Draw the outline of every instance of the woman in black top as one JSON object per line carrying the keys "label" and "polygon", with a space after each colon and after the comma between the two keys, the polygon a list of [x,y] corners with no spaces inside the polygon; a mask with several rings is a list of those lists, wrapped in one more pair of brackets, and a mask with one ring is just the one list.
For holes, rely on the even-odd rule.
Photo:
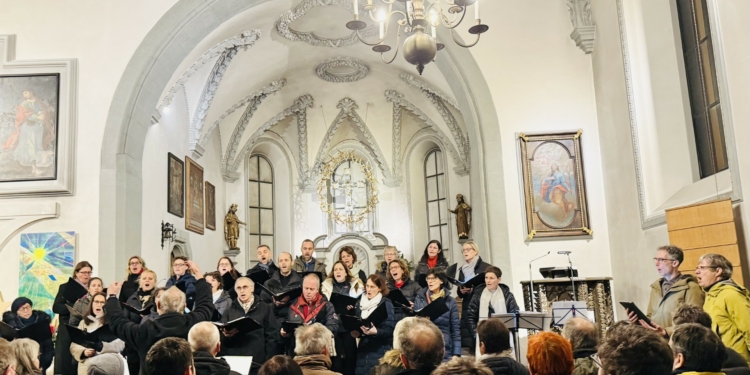
{"label": "woman in black top", "polygon": [[[423,280],[419,280],[425,277],[429,271],[433,269],[443,271],[448,267],[448,263],[443,253],[441,244],[437,239],[429,241],[417,266],[414,279],[421,287],[425,287],[426,285]],[[450,284],[446,284],[446,288],[450,288]]]}
{"label": "woman in black top", "polygon": [[139,289],[138,278],[143,271],[147,270],[145,261],[139,256],[131,256],[128,262],[127,277],[121,288],[119,299],[122,303],[127,303],[128,298]]}
{"label": "woman in black top", "polygon": [[88,285],[93,269],[92,265],[86,261],[81,261],[74,267],[73,277],[59,287],[58,292],[53,303],[53,312],[59,315],[59,322],[55,348],[54,367],[56,374],[71,375],[77,372],[77,366],[74,364],[72,356],[69,350],[71,342],[68,332],[66,328],[69,323],[70,314],[65,304],[71,306],[79,299],[85,296],[84,292],[73,301],[70,301],[65,298],[67,289],[72,287],[76,282],[84,290],[88,290]]}
{"label": "woman in black top", "polygon": [[387,285],[390,291],[399,290],[410,303],[410,306],[402,306],[394,303],[395,315],[395,321],[398,322],[413,308],[416,295],[420,288],[420,286],[414,281],[410,279],[410,272],[407,263],[402,259],[397,259],[390,262],[388,269],[388,280]]}

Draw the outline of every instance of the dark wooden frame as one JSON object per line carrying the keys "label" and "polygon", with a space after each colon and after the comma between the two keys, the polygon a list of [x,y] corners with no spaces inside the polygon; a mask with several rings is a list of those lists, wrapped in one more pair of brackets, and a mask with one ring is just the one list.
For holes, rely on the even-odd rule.
{"label": "dark wooden frame", "polygon": [[205,183],[205,228],[216,231],[216,211],[215,190],[215,186],[206,180]]}
{"label": "dark wooden frame", "polygon": [[[531,240],[542,237],[593,236],[593,232],[590,228],[590,220],[588,212],[587,197],[580,138],[583,130],[575,132],[569,132],[534,134],[519,134],[519,144],[525,202],[525,208],[527,239]],[[562,228],[556,228],[545,223],[535,209],[535,196],[531,173],[531,164],[534,154],[529,155],[530,147],[535,151],[540,145],[553,141],[567,150],[575,166],[575,184],[577,191],[575,198],[577,203],[573,219],[569,226]],[[573,152],[563,145],[559,141],[572,141],[573,147]],[[574,225],[580,220],[581,226]]]}
{"label": "dark wooden frame", "polygon": [[[203,175],[204,171],[202,167],[193,160],[186,156],[185,159],[186,171],[185,188],[185,200],[186,212],[185,217],[186,229],[199,234],[204,234],[205,214],[205,209],[204,182]],[[196,209],[200,212],[202,219],[199,223],[190,221],[193,213],[193,204],[194,200],[198,200],[200,204],[200,207]],[[192,193],[191,184],[191,177],[200,172],[200,183],[198,184],[200,191],[195,194]]]}
{"label": "dark wooden frame", "polygon": [[[167,199],[167,210],[168,212],[181,218],[183,218],[185,213],[185,166],[183,161],[175,155],[168,152],[167,180],[168,184]],[[181,173],[182,184],[182,188],[180,194],[180,208],[171,207],[172,195],[172,163],[173,161],[179,164],[182,170]]]}

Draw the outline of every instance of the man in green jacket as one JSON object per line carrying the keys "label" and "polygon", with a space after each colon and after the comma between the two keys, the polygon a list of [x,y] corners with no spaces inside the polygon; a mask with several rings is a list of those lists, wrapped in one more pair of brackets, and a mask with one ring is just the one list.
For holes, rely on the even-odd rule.
{"label": "man in green jacket", "polygon": [[[642,321],[640,323],[648,328],[658,331],[663,335],[671,335],[673,328],[672,318],[675,310],[683,303],[700,307],[704,305],[704,293],[695,277],[680,272],[679,267],[684,259],[683,251],[675,246],[668,245],[660,247],[653,259],[658,273],[662,276],[652,284],[648,308],[646,314],[654,325],[649,325]],[[638,319],[635,313],[628,311],[628,318],[634,323],[638,323]]]}
{"label": "man in green jacket", "polygon": [[696,270],[696,275],[701,287],[706,291],[706,299],[703,307],[705,312],[711,316],[712,322],[712,331],[718,334],[725,346],[738,352],[746,361],[750,362],[750,294],[747,289],[737,284],[731,279],[733,272],[733,267],[730,261],[720,254],[704,254],[699,259],[699,264]]}

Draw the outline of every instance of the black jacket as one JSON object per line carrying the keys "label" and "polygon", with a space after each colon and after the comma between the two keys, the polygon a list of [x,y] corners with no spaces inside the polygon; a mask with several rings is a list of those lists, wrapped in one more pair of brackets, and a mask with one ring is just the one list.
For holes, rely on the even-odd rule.
{"label": "black jacket", "polygon": [[[40,346],[40,355],[39,359],[41,368],[46,369],[50,367],[55,351],[52,338],[44,340],[38,342]],[[2,317],[2,321],[15,329],[21,329],[26,327],[17,315],[17,313],[8,311],[3,313]],[[34,319],[31,324],[38,322],[45,322],[49,327],[51,320],[48,314],[42,311],[37,310],[33,310],[30,319]]]}
{"label": "black jacket", "polygon": [[[260,262],[246,272],[246,277],[251,273],[258,272],[259,270],[263,270],[267,272],[270,277],[272,277],[279,272],[279,268],[271,261],[269,266],[267,270],[262,269]],[[260,296],[261,292],[261,288],[257,287],[259,288],[255,288],[254,293],[256,296]],[[236,295],[231,297],[236,300]]]}
{"label": "black jacket", "polygon": [[529,375],[529,370],[524,366],[512,358],[496,356],[480,357],[480,362],[488,366],[494,375]]}
{"label": "black jacket", "polygon": [[68,285],[72,283],[78,283],[71,277],[67,282],[60,285],[52,307],[53,312],[59,316],[58,321],[59,321],[58,330],[55,342],[56,342],[54,360],[54,368],[56,374],[72,374],[76,372],[73,359],[69,349],[71,342],[66,326],[70,323],[70,314],[66,307],[67,302],[72,306],[76,301],[66,301],[64,297]]}
{"label": "black jacket", "polygon": [[120,291],[119,298],[120,302],[128,303],[130,296],[138,290],[139,286],[138,282],[139,274],[130,274],[125,281],[122,286]]}
{"label": "black jacket", "polygon": [[224,358],[216,358],[208,352],[199,351],[193,352],[193,356],[196,375],[240,375],[240,374],[231,370],[229,365]]}
{"label": "black jacket", "polygon": [[165,286],[168,288],[175,286],[186,294],[186,304],[187,308],[192,310],[194,307],[196,291],[195,282],[196,284],[196,279],[191,273],[187,273],[178,279],[177,279],[176,275],[171,276],[168,280]]}
{"label": "black jacket", "polygon": [[[278,306],[276,306],[270,294],[264,290],[263,290],[260,296],[261,300],[271,305],[279,327],[287,318],[290,304],[292,300],[285,304]],[[282,287],[282,291],[290,290],[301,285],[302,280],[296,271],[292,270],[286,287]],[[281,282],[281,277],[280,272],[277,272],[268,280],[263,284],[268,288],[270,284],[276,284],[271,282],[274,280],[280,284]],[[255,289],[263,289],[259,287]]]}
{"label": "black jacket", "polygon": [[137,349],[140,361],[141,374],[145,366],[146,355],[151,346],[163,338],[170,337],[176,337],[187,339],[188,332],[195,324],[204,321],[211,321],[214,309],[211,294],[211,286],[205,280],[201,279],[195,282],[195,306],[191,313],[171,312],[160,315],[153,320],[149,320],[139,325],[132,322],[124,315],[118,299],[114,298],[109,298],[106,303],[105,308],[110,316],[109,326],[116,336],[132,347]]}
{"label": "black jacket", "polygon": [[[419,282],[421,275],[425,275],[431,270],[425,260],[424,262],[420,261],[418,264],[414,273],[414,281]],[[446,259],[442,258],[443,259],[438,259],[438,263],[435,267],[436,270],[440,270],[445,271],[449,265]],[[446,284],[445,287],[450,289],[450,284]]]}
{"label": "black jacket", "polygon": [[[474,347],[474,339],[479,318],[481,296],[486,287],[484,284],[475,289],[473,296],[468,308],[465,313],[464,317],[468,326],[471,341],[471,345],[468,347]],[[499,284],[499,287],[503,293],[505,299],[506,309],[507,313],[512,313],[520,311],[520,309],[509,287],[504,284]]]}
{"label": "black jacket", "polygon": [[271,306],[255,298],[253,303],[247,313],[244,310],[238,301],[234,300],[230,308],[226,310],[224,315],[220,319],[224,323],[247,316],[259,323],[263,327],[256,330],[243,334],[239,333],[231,337],[221,336],[221,347],[220,356],[253,356],[253,362],[262,364],[272,356],[276,349],[280,326],[279,328],[273,314]]}
{"label": "black jacket", "polygon": [[[456,288],[458,297],[462,298],[462,314],[461,323],[462,347],[467,347],[472,348],[473,340],[472,341],[473,334],[467,320],[467,311],[474,294],[474,290],[478,288],[478,286],[468,293],[461,293],[461,287]],[[477,256],[478,260],[474,268],[474,274],[476,275],[485,271],[487,267],[491,266],[491,265],[483,261],[481,257]],[[458,281],[465,281],[465,276],[461,268],[458,275]],[[480,284],[484,286],[484,283]]]}
{"label": "black jacket", "polygon": [[[357,353],[355,375],[368,375],[372,368],[378,365],[379,361],[388,350],[392,349],[393,339],[393,333],[395,325],[393,305],[387,298],[383,298],[379,304],[386,304],[386,310],[388,314],[388,318],[377,327],[377,333],[373,336],[361,335]],[[357,303],[356,310],[356,316],[361,317],[361,312],[360,303]]]}
{"label": "black jacket", "polygon": [[[415,302],[414,301],[418,292],[421,288],[418,283],[410,279],[406,279],[404,285],[400,289],[400,290],[406,299],[411,302]],[[410,311],[411,310],[396,304],[394,304],[395,317],[396,323],[402,319],[407,316]],[[393,281],[389,280],[387,283],[388,290],[394,290],[398,289]]]}
{"label": "black jacket", "polygon": [[[156,311],[154,297],[150,298],[146,304],[144,305],[141,301],[137,293],[138,289],[128,297],[126,303],[131,306],[141,309],[145,308],[148,306],[154,306],[151,311]],[[128,310],[123,310],[123,313],[128,319],[137,324],[141,323],[143,317],[135,313]]]}

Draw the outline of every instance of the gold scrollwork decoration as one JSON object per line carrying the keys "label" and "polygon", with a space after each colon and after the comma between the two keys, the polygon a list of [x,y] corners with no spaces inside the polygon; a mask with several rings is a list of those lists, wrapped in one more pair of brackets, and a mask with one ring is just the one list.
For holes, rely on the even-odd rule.
{"label": "gold scrollwork decoration", "polygon": [[[351,225],[359,223],[365,220],[370,213],[374,211],[379,202],[378,197],[378,183],[373,168],[365,161],[361,158],[355,155],[353,150],[352,151],[341,152],[322,165],[319,174],[320,178],[318,182],[317,193],[321,210],[327,214],[338,223],[346,225]],[[366,184],[368,188],[367,201],[365,207],[352,214],[347,214],[336,211],[328,199],[328,182],[338,166],[347,161],[350,161],[354,163],[359,164],[364,175]]]}

